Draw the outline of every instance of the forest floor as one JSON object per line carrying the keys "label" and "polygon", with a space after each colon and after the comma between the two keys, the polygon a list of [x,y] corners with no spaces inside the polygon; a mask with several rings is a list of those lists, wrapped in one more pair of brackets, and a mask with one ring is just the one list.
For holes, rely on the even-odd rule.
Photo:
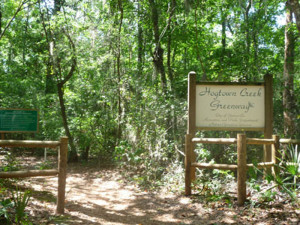
{"label": "forest floor", "polygon": [[35,224],[66,224],[70,225],[81,224],[85,225],[92,224],[114,225],[135,224],[149,225],[202,224],[256,224],[262,225],[272,224],[300,225],[300,207],[290,202],[276,202],[257,205],[253,206],[249,203],[244,207],[238,207],[236,203],[236,198],[230,205],[223,200],[218,201],[208,202],[199,196],[195,195],[188,197],[184,196],[183,193],[172,193],[161,190],[155,192],[143,190],[133,183],[128,180],[123,170],[118,167],[109,167],[89,166],[81,164],[69,164],[68,168],[65,209],[65,214],[60,216],[55,215],[55,204],[57,193],[57,177],[45,177],[27,178],[17,182],[18,190],[26,189],[30,189],[32,197],[26,210],[28,214],[28,219]]}

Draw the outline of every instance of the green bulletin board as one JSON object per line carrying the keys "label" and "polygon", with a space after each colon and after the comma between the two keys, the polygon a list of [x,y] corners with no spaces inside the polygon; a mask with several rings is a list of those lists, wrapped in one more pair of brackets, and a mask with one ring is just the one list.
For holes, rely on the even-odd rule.
{"label": "green bulletin board", "polygon": [[15,109],[0,109],[0,133],[17,132],[38,132],[38,112],[37,110]]}

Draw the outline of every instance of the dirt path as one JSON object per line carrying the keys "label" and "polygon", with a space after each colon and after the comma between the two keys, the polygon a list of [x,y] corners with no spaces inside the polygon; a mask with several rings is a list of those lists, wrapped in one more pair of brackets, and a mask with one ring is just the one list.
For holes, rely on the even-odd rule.
{"label": "dirt path", "polygon": [[54,217],[57,181],[57,177],[49,178],[31,178],[24,181],[26,186],[32,190],[33,195],[29,209],[30,218],[34,218],[36,224],[100,224],[107,225],[111,224],[116,225],[132,224],[155,225],[198,224],[292,224],[299,225],[300,211],[288,205],[284,207],[278,206],[271,209],[265,208],[251,208],[225,207],[221,204],[212,204],[208,207],[200,201],[193,198],[188,198],[181,195],[161,193],[149,193],[144,191],[140,191],[138,187],[128,183],[124,179],[120,174],[118,169],[111,169],[88,168],[77,165],[70,165],[67,180],[65,217]]}

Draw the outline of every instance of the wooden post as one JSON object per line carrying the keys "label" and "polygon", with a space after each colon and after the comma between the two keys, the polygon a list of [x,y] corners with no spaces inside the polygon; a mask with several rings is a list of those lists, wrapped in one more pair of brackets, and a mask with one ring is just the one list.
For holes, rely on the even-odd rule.
{"label": "wooden post", "polygon": [[[273,130],[273,78],[271,74],[267,74],[264,76],[265,86],[265,122],[264,139],[268,139],[272,138]],[[263,161],[266,162],[271,162],[272,160],[272,153],[271,146],[269,145],[264,145],[264,157]],[[270,170],[265,171],[270,173]]]}
{"label": "wooden post", "polygon": [[246,157],[247,159],[246,146],[246,135],[244,134],[238,134],[237,137],[237,151],[238,169],[237,173],[238,185],[238,204],[239,206],[243,206],[246,199],[246,190],[247,168],[247,164]]}
{"label": "wooden post", "polygon": [[60,142],[59,158],[58,167],[59,174],[58,175],[58,187],[57,206],[56,213],[58,214],[62,214],[64,213],[65,201],[65,197],[66,177],[67,162],[68,142],[68,138],[66,137],[61,137]]}
{"label": "wooden post", "polygon": [[186,195],[191,195],[191,182],[195,180],[196,178],[196,168],[190,165],[196,161],[196,155],[194,151],[195,147],[195,143],[191,141],[194,136],[195,136],[196,128],[196,73],[191,71],[188,75],[188,115],[187,130],[187,134],[185,140],[185,155],[186,153],[185,160],[185,191]]}
{"label": "wooden post", "polygon": [[280,146],[279,137],[278,135],[274,135],[272,136],[275,141],[275,142],[272,146],[272,161],[275,165],[274,167],[273,165],[272,173],[275,177],[277,175],[279,171],[278,172],[279,156],[280,156],[279,149]]}
{"label": "wooden post", "polygon": [[191,144],[192,135],[188,134],[186,134],[185,139],[185,194],[187,195],[191,195],[191,181],[192,183],[191,174],[191,158],[192,148],[191,150],[192,142]]}
{"label": "wooden post", "polygon": [[[192,137],[196,136],[195,135],[196,129],[196,73],[192,71],[188,75],[188,128],[187,133],[193,136]],[[191,163],[194,163],[196,160],[196,155],[194,151],[195,147],[195,143],[190,143],[190,151]],[[191,181],[194,181],[196,178],[196,170],[195,166],[190,168],[190,173]]]}

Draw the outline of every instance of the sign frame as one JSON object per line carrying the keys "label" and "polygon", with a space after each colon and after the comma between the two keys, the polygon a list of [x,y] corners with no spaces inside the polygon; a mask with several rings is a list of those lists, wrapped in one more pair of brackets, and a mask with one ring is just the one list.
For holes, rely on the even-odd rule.
{"label": "sign frame", "polygon": [[[195,132],[199,130],[224,131],[224,130],[231,131],[263,131],[265,138],[271,138],[272,134],[273,126],[273,79],[272,75],[268,74],[264,75],[264,82],[196,82],[196,73],[192,71],[189,73],[188,80],[188,117],[187,130],[187,134],[194,136]],[[247,127],[243,128],[239,127],[240,128],[216,127],[197,127],[196,124],[196,85],[200,84],[223,85],[245,85],[254,86],[258,85],[264,86],[264,119],[265,123],[264,127],[258,128],[251,128]]]}
{"label": "sign frame", "polygon": [[[230,130],[246,132],[244,131],[263,131],[265,139],[271,139],[273,130],[273,119],[274,121],[273,112],[273,76],[270,74],[266,74],[264,77],[264,82],[257,83],[247,82],[220,83],[218,84],[233,85],[251,85],[255,84],[264,86],[264,127],[258,128],[244,128],[240,127],[236,128],[221,127],[223,128],[216,127],[212,128],[210,127],[206,128],[196,126],[196,84],[197,86],[196,77],[196,72],[191,71],[188,76],[188,110],[187,129],[187,133],[185,136],[185,191],[186,195],[191,195],[191,184],[196,178],[196,167],[199,167],[196,162],[195,143],[206,143],[207,140],[203,142],[198,142],[196,137],[195,137],[197,130]],[[264,144],[264,155],[263,162],[272,162],[273,158],[272,157],[274,151],[269,144]],[[223,144],[225,143],[229,144],[236,143],[231,141],[227,142],[226,140],[216,141],[215,140],[211,143]],[[246,145],[246,140],[244,137],[243,141],[239,141],[238,145],[238,149],[242,149],[240,145]],[[227,170],[230,167],[226,164],[219,164],[219,169],[225,168],[225,166]],[[242,166],[237,164],[238,171],[246,166],[244,162]],[[210,164],[206,164],[204,168],[210,167]],[[244,149],[242,154],[245,154],[246,149]],[[210,84],[214,84],[213,82],[209,82]]]}
{"label": "sign frame", "polygon": [[36,111],[36,116],[34,115],[35,116],[33,122],[34,125],[33,125],[35,129],[29,130],[22,129],[6,130],[2,129],[1,124],[1,120],[0,123],[0,133],[4,134],[5,133],[38,133],[39,131],[39,113],[37,109],[30,109],[12,108],[0,108],[0,121],[1,119],[1,115],[3,111],[23,112],[31,112],[35,113]]}
{"label": "sign frame", "polygon": [[[196,130],[233,131],[264,131],[265,127],[265,82],[196,82],[196,103],[195,101],[196,107],[195,122]],[[253,114],[260,114],[259,118],[255,117],[259,120],[263,120],[260,122],[261,126],[238,126],[237,127],[238,122],[234,121],[231,123],[237,125],[233,126],[226,125],[226,123],[230,114],[227,111],[226,115],[217,113],[221,117],[223,121],[223,125],[217,126],[218,125],[206,126],[197,125],[200,123],[205,124],[204,118],[199,118],[199,109],[197,112],[200,103],[199,99],[205,100],[213,102],[218,102],[224,103],[219,100],[223,97],[225,102],[228,103],[225,98],[234,98],[235,100],[239,100],[243,98],[250,101],[248,101],[248,105],[254,102],[253,101],[250,103],[251,99],[255,98],[260,96],[241,96],[242,92],[238,93],[239,89],[243,90],[250,88],[253,92],[257,88],[260,93],[256,93],[250,92],[253,94],[261,94],[261,99],[255,103],[251,106],[257,110],[255,111],[261,111],[252,113]],[[220,92],[214,92],[208,94],[211,95],[206,97],[208,98],[199,97],[199,90],[197,93],[197,89],[200,89],[201,86],[205,86],[207,91],[207,87],[211,88],[218,88]],[[228,106],[239,106],[243,107],[243,105],[230,105],[222,105],[219,103],[219,105],[215,105],[215,110],[217,110],[216,108]],[[207,104],[203,108],[204,104],[201,106],[202,112],[208,113]],[[229,92],[221,92],[227,89],[233,89]],[[225,94],[235,94],[235,96],[227,96]],[[254,105],[258,102],[261,105],[257,107]],[[257,109],[257,108],[263,105],[263,109]],[[246,119],[245,113],[241,113]],[[210,117],[210,119],[215,119],[212,117]],[[208,100],[209,96],[211,98]],[[246,107],[250,107],[245,105],[244,105]],[[222,96],[223,93],[225,96]],[[215,118],[216,119],[220,118]]]}

